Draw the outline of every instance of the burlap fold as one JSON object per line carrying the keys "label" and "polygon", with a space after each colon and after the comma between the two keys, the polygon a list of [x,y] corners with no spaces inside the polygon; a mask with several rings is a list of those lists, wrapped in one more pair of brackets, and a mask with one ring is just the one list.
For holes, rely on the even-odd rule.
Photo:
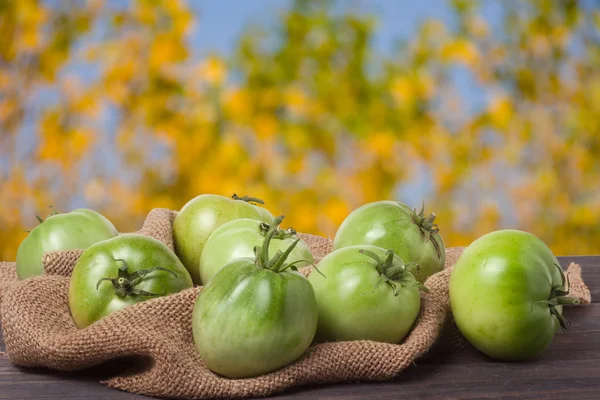
{"label": "burlap fold", "polygon": [[[367,341],[314,344],[300,360],[275,372],[256,378],[233,380],[220,377],[207,369],[194,347],[191,328],[192,309],[200,288],[192,288],[176,294],[143,302],[115,313],[84,329],[77,329],[71,317],[67,299],[70,272],[82,251],[58,252],[44,255],[46,276],[17,282],[13,263],[0,263],[0,312],[8,356],[14,364],[22,366],[42,366],[65,371],[82,369],[120,358],[135,359],[135,369],[117,375],[104,382],[109,386],[131,392],[160,397],[197,399],[253,397],[266,396],[292,387],[309,384],[352,381],[385,380],[392,378],[426,354],[436,343],[438,348],[460,348],[465,342],[451,322],[448,294],[448,282],[452,266],[463,248],[449,248],[447,253],[445,270],[429,278],[425,285],[431,290],[422,296],[422,309],[416,324],[404,342],[396,345]],[[171,225],[176,212],[157,208],[150,213],[139,233],[155,237],[173,248]],[[590,302],[590,292],[582,281],[580,267],[573,263],[569,268],[572,293],[586,303]],[[302,237],[318,260],[331,251],[331,240],[302,233]],[[444,340],[439,340],[444,328]]]}

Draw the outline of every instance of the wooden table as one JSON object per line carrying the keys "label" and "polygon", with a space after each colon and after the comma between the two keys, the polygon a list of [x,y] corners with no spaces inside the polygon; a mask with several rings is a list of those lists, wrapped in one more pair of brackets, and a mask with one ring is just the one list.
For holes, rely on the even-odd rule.
{"label": "wooden table", "polygon": [[[418,363],[416,367],[409,368],[393,381],[378,383],[354,383],[306,387],[289,392],[285,395],[272,397],[274,399],[393,399],[404,398],[423,399],[504,398],[600,400],[600,256],[560,257],[561,263],[566,267],[571,260],[582,265],[584,279],[592,293],[592,305],[568,308],[566,314],[572,321],[571,331],[557,334],[551,346],[538,361],[523,363],[507,363],[490,360],[472,348],[450,355],[436,356]],[[76,373],[60,373],[42,369],[24,369],[13,366],[5,356],[0,356],[0,399],[112,399],[131,400],[148,398],[115,390],[97,383],[104,375],[101,367]],[[4,344],[0,338],[0,348]]]}

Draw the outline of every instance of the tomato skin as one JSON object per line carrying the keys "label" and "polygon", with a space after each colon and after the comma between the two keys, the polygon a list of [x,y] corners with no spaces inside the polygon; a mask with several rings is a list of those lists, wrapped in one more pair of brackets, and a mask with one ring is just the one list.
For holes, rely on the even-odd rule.
{"label": "tomato skin", "polygon": [[[526,232],[515,230],[501,230],[484,235],[475,241],[462,253],[453,269],[449,285],[450,299],[454,318],[459,329],[471,344],[490,357],[501,360],[525,360],[537,357],[551,342],[559,325],[558,319],[552,315],[547,304],[535,302],[548,300],[553,287],[560,286],[562,280],[560,270],[555,266],[560,265],[551,251],[539,238]],[[557,312],[562,312],[562,306],[556,306]]]}
{"label": "tomato skin", "polygon": [[202,289],[197,299],[193,312],[193,335],[196,348],[209,369],[228,378],[244,378],[261,375],[278,369],[296,360],[305,352],[312,342],[317,324],[317,306],[314,292],[308,280],[296,272],[276,272],[256,267],[252,258],[241,258],[233,261],[218,272]]}
{"label": "tomato skin", "polygon": [[249,218],[273,223],[273,216],[266,210],[242,200],[234,200],[224,196],[209,194],[203,194],[189,201],[178,213],[173,224],[173,234],[176,253],[190,273],[194,282],[200,284],[199,267],[200,258],[206,242],[213,231],[220,226],[229,221],[241,218]]}
{"label": "tomato skin", "polygon": [[17,275],[20,280],[26,279],[34,276],[43,275],[44,271],[42,257],[45,252],[88,248],[92,244],[117,236],[118,232],[112,223],[106,218],[93,210],[85,209],[77,209],[70,212],[50,216],[32,230],[18,248],[16,263]]}
{"label": "tomato skin", "polygon": [[[230,221],[220,226],[209,236],[201,256],[199,266],[199,273],[202,283],[206,284],[218,271],[230,262],[238,258],[254,258],[254,247],[262,244],[265,238],[260,228],[261,221],[245,218]],[[270,243],[269,253],[271,257],[279,250],[283,252],[298,238],[295,234],[281,239],[274,237]],[[307,246],[301,241],[296,246],[288,257],[288,262],[303,260],[313,261],[313,257]],[[311,263],[297,263],[298,269]]]}
{"label": "tomato skin", "polygon": [[333,244],[334,250],[349,246],[366,244],[393,250],[405,262],[414,262],[419,264],[419,270],[412,272],[418,281],[423,282],[430,276],[442,270],[445,262],[445,252],[443,240],[439,233],[432,233],[428,240],[413,219],[414,210],[401,203],[393,201],[379,201],[366,204],[353,211],[341,224],[336,234]]}
{"label": "tomato skin", "polygon": [[[416,285],[398,285],[399,293],[395,296],[392,287],[385,283],[374,289],[381,276],[377,269],[377,261],[359,252],[359,250],[368,250],[385,259],[386,250],[379,247],[368,245],[358,245],[339,249],[329,254],[320,261],[318,268],[322,275],[315,271],[310,274],[309,280],[315,291],[319,313],[317,339],[323,341],[370,340],[398,344],[409,332],[420,311],[420,294]],[[410,279],[415,282],[414,278],[411,274]]]}
{"label": "tomato skin", "polygon": [[108,281],[102,282],[97,289],[98,281],[103,278],[114,278],[118,276],[118,270],[124,263],[118,259],[124,260],[127,264],[129,272],[161,267],[171,271],[176,275],[163,271],[153,271],[143,278],[136,287],[151,293],[166,295],[174,293],[193,286],[190,275],[174,253],[163,243],[151,237],[137,234],[125,234],[90,246],[82,255],[75,266],[71,277],[69,289],[69,305],[74,321],[79,328],[84,328],[112,313],[134,304],[157,296],[130,295],[123,297],[116,295],[114,286]]}

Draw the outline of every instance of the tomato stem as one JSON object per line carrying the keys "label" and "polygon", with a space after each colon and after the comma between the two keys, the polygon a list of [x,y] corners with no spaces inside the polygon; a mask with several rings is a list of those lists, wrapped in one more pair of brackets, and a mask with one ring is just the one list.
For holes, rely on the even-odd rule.
{"label": "tomato stem", "polygon": [[555,263],[554,266],[558,269],[561,279],[561,284],[552,287],[548,300],[539,301],[539,303],[543,303],[547,304],[552,315],[556,317],[561,327],[566,332],[570,326],[570,321],[557,310],[556,306],[561,305],[576,305],[580,304],[580,299],[569,295],[570,283],[561,266]]}
{"label": "tomato stem", "polygon": [[284,252],[281,252],[280,250],[276,253],[279,253],[279,257],[275,260],[275,256],[272,261],[273,265],[272,264],[271,270],[275,271],[276,272],[280,272],[281,268],[283,267],[284,263],[289,255],[293,250],[296,246],[300,240],[298,237]]}
{"label": "tomato stem", "polygon": [[[296,230],[291,227],[285,230],[278,227],[273,235],[273,238],[283,240],[294,236],[297,234]],[[259,230],[264,237],[269,231],[271,227],[268,223],[264,222],[259,222]]]}
{"label": "tomato stem", "polygon": [[579,305],[581,301],[580,300],[580,299],[575,297],[569,296],[561,296],[556,298],[556,301],[558,305]]}
{"label": "tomato stem", "polygon": [[126,261],[122,259],[114,259],[112,260],[122,262],[122,264],[118,270],[118,276],[114,278],[105,277],[100,279],[97,283],[96,290],[98,290],[103,281],[110,281],[114,287],[115,293],[118,297],[125,297],[129,295],[154,296],[159,296],[165,293],[165,289],[160,293],[152,293],[135,287],[149,274],[155,271],[164,271],[169,273],[176,277],[178,276],[172,271],[166,268],[160,267],[155,267],[136,271],[131,274],[128,270],[128,265]]}
{"label": "tomato stem", "polygon": [[398,294],[396,288],[396,287],[385,275],[381,275],[378,279],[373,288],[371,292],[364,292],[360,294],[362,295],[366,295],[373,294],[377,288],[379,288],[382,284],[387,283],[393,288],[394,295],[397,296]]}
{"label": "tomato stem", "polygon": [[327,277],[318,269],[318,268],[316,264],[312,261],[305,259],[300,259],[302,260],[297,260],[289,264],[285,265],[286,266],[279,271],[284,271],[289,268],[295,271],[299,271],[298,270],[294,265],[302,262],[310,264],[317,272],[325,278]]}
{"label": "tomato stem", "polygon": [[[51,209],[51,213],[50,216],[54,216],[59,214],[53,207],[51,204],[49,207]],[[40,216],[36,214],[35,216],[39,223],[41,224],[45,221]],[[27,230],[26,232],[28,232]]]}
{"label": "tomato stem", "polygon": [[300,260],[289,264],[285,264],[288,257],[296,246],[300,241],[299,237],[284,251],[278,250],[271,259],[269,256],[269,248],[271,240],[275,237],[280,239],[292,236],[292,232],[295,233],[293,229],[282,230],[279,226],[285,217],[283,215],[275,218],[273,223],[270,227],[267,223],[261,223],[260,229],[262,231],[268,227],[263,244],[254,248],[255,258],[255,267],[268,269],[274,272],[283,272],[288,269],[297,270],[295,266],[297,263],[306,260]]}
{"label": "tomato stem", "polygon": [[[275,232],[285,217],[283,215],[275,218],[274,222],[271,226],[265,237],[262,247],[255,248],[256,260],[260,265],[261,267],[266,268],[269,264],[269,246],[272,238]],[[280,256],[276,254],[274,258]],[[257,251],[260,254],[256,254]]]}
{"label": "tomato stem", "polygon": [[432,235],[438,234],[439,230],[438,225],[434,223],[436,218],[436,214],[432,212],[428,215],[425,215],[424,208],[424,201],[422,204],[422,208],[418,214],[414,208],[411,216],[413,221],[418,227],[422,235],[425,239],[425,243],[431,240],[432,246],[433,244],[437,256],[439,260],[441,257],[441,249],[436,239],[432,239]]}
{"label": "tomato stem", "polygon": [[245,195],[247,196],[240,197],[235,193],[230,197],[234,200],[239,200],[244,201],[250,203],[264,204],[264,201],[261,199],[249,196]]}
{"label": "tomato stem", "polygon": [[406,263],[390,249],[386,251],[385,261],[383,260],[375,253],[369,250],[364,249],[360,249],[359,253],[363,254],[373,259],[376,263],[376,269],[381,275],[377,282],[375,284],[373,290],[369,293],[362,293],[364,294],[368,294],[372,293],[380,286],[385,283],[389,284],[392,288],[394,294],[396,297],[399,293],[397,285],[403,286],[405,284],[415,286],[421,290],[427,292],[428,290],[423,284],[417,281],[416,281],[410,269],[419,268],[418,264],[414,263]]}

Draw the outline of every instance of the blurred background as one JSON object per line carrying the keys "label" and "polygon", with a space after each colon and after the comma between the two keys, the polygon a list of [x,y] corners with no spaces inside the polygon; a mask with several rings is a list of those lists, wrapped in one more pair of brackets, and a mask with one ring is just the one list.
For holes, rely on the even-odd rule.
{"label": "blurred background", "polygon": [[0,260],[12,260],[26,231],[36,225],[35,213],[46,216],[50,205],[63,212],[84,206],[103,212],[122,231],[137,230],[150,209],[157,207],[177,209],[199,193],[252,195],[263,199],[274,214],[285,213],[287,227],[332,237],[345,215],[366,202],[392,198],[435,213],[446,245],[467,245],[483,233],[502,228],[521,228],[542,237],[558,255],[600,253],[600,1],[584,1],[390,1],[382,0],[326,1],[63,0],[0,0]]}

